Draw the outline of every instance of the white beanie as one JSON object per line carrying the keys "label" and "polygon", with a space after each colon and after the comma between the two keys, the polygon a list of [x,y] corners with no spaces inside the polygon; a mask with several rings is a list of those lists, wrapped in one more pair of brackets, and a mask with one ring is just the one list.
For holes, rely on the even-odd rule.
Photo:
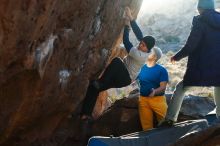
{"label": "white beanie", "polygon": [[162,51],[159,47],[155,47],[152,49],[157,57],[157,61],[161,58],[163,54]]}

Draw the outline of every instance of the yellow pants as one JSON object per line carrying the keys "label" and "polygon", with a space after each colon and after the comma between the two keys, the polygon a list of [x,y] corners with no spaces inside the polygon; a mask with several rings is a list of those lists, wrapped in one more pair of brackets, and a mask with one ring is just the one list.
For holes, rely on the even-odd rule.
{"label": "yellow pants", "polygon": [[139,98],[139,114],[142,127],[142,128],[144,131],[149,130],[153,128],[153,114],[154,112],[159,123],[162,119],[164,119],[165,118],[167,110],[167,105],[165,96],[146,97],[141,96]]}

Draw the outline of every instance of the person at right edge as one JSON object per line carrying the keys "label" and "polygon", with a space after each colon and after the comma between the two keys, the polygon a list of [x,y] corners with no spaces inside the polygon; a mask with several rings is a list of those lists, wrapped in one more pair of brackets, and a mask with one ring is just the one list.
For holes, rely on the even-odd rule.
{"label": "person at right edge", "polygon": [[219,66],[220,58],[220,13],[215,10],[215,4],[214,0],[198,0],[198,9],[199,15],[193,18],[192,29],[187,41],[184,47],[175,55],[171,58],[171,62],[179,61],[183,58],[188,56],[187,70],[182,81],[179,82],[176,86],[176,88],[172,96],[171,101],[168,107],[167,114],[164,121],[159,124],[160,127],[168,126],[172,126],[177,120],[181,105],[183,101],[184,93],[191,88],[194,87],[214,86],[214,98],[216,106],[216,114],[217,118],[215,122],[220,124],[220,64]]}

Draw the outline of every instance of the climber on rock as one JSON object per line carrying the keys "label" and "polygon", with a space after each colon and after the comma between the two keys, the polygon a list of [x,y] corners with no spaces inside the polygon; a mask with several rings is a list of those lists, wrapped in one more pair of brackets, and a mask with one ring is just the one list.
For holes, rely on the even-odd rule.
{"label": "climber on rock", "polygon": [[[131,12],[130,8],[126,7],[125,9],[126,19],[130,24],[125,25],[124,29],[123,40],[124,45],[128,53],[128,55],[123,59],[117,57],[113,59],[109,65],[106,68],[104,72],[99,79],[91,81],[90,81],[85,98],[84,99],[81,112],[81,120],[82,120],[86,123],[88,123],[92,118],[92,112],[98,96],[100,92],[106,90],[110,88],[119,88],[124,87],[130,84],[131,84],[131,82],[135,80],[140,69],[143,64],[145,63],[146,59],[150,53],[150,50],[154,47],[155,43],[155,39],[151,36],[147,36],[143,37],[143,35],[132,15]],[[133,46],[129,39],[129,35],[130,27],[129,25],[131,25],[131,27],[137,38],[140,42],[138,46],[136,47]]]}
{"label": "climber on rock", "polygon": [[214,86],[214,98],[216,105],[216,111],[217,119],[216,121],[220,123],[220,65],[218,64],[220,61],[220,13],[215,11],[215,5],[214,0],[199,0],[198,5],[198,9],[199,15],[193,18],[192,29],[187,41],[184,47],[175,55],[171,58],[171,62],[178,61],[185,57],[188,57],[187,69],[185,74],[183,80],[178,83],[174,92],[171,98],[166,117],[164,121],[160,123],[160,126],[172,126],[175,121],[176,123],[178,116],[179,112],[183,101],[184,93],[192,87],[195,86],[201,87],[206,86]]}
{"label": "climber on rock", "polygon": [[154,113],[155,115],[158,123],[164,119],[166,114],[167,109],[167,105],[165,96],[164,96],[166,88],[168,81],[168,73],[166,69],[162,66],[157,63],[160,58],[161,58],[162,54],[162,52],[160,48],[154,47],[151,52],[152,52],[148,57],[146,63],[141,69],[137,79],[139,81],[140,87],[139,108],[139,114],[142,127],[143,130],[146,131],[151,129],[154,127],[154,123],[153,118],[154,120]]}

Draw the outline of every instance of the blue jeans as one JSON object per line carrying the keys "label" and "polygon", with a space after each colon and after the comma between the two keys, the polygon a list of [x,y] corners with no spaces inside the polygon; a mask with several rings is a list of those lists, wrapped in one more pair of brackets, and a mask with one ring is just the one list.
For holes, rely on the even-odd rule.
{"label": "blue jeans", "polygon": [[[178,116],[183,100],[185,92],[191,88],[196,87],[194,86],[183,86],[183,81],[180,81],[176,86],[175,90],[171,98],[171,100],[168,107],[166,118],[167,119],[174,121],[177,121]],[[217,117],[220,117],[220,87],[214,87],[214,99],[216,106],[216,113]]]}

